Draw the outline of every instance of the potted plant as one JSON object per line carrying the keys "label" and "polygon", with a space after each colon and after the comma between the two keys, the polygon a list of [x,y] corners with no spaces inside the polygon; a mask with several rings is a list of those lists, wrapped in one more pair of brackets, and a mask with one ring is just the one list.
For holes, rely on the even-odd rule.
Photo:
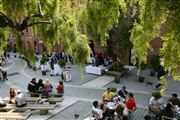
{"label": "potted plant", "polygon": [[46,66],[45,65],[48,59],[47,57],[43,55],[40,61],[41,67],[42,75],[46,75]]}
{"label": "potted plant", "polygon": [[147,64],[143,63],[142,62],[139,66],[139,64],[137,65],[138,71],[137,73],[138,77],[138,81],[140,82],[144,82],[144,78],[145,79],[142,75],[143,71],[147,68]]}
{"label": "potted plant", "polygon": [[151,76],[155,76],[155,75],[159,68],[160,64],[160,56],[155,54],[151,57],[150,65],[151,63],[152,69],[153,69],[150,73]]}
{"label": "potted plant", "polygon": [[115,77],[114,79],[115,83],[119,83],[120,82],[121,72],[122,72],[124,68],[124,64],[122,62],[118,61],[114,62],[114,63],[112,67],[112,70],[116,72],[118,72],[118,73]]}
{"label": "potted plant", "polygon": [[61,68],[65,68],[66,62],[63,60],[59,60],[58,63],[59,64]]}
{"label": "potted plant", "polygon": [[117,89],[115,87],[111,87],[110,90],[111,92],[116,93]]}

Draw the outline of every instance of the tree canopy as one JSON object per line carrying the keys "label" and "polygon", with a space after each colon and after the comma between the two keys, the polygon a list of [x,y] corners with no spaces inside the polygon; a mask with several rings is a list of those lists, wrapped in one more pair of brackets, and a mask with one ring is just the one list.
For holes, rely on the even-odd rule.
{"label": "tree canopy", "polygon": [[[161,63],[167,71],[168,69],[171,75],[172,74],[176,80],[180,80],[180,68],[179,70],[180,64],[180,34],[180,20],[179,22],[180,16],[180,9],[179,4],[180,6],[180,1],[172,0],[141,0],[139,1],[138,1],[140,13],[138,20],[134,23],[134,27],[131,31],[131,40],[133,44],[133,47],[135,51],[135,55],[134,58],[138,58],[141,64],[142,62],[146,64],[147,56],[147,50],[151,48],[150,43],[153,39],[155,37],[159,37],[161,38],[163,42],[162,47],[160,50],[160,55],[163,60]],[[163,34],[162,34],[160,29],[163,22],[167,27],[167,32]]]}
{"label": "tree canopy", "polygon": [[[134,58],[137,59],[139,64],[146,63],[147,59],[147,50],[152,49],[150,43],[154,37],[160,37],[163,42],[162,48],[160,50],[160,55],[163,59],[162,64],[166,70],[170,70],[175,79],[179,79],[179,75],[180,71],[179,67],[180,65],[180,28],[180,1],[176,0],[38,0],[21,0],[17,1],[7,0],[0,0],[0,52],[7,45],[7,41],[11,33],[15,34],[17,39],[18,50],[22,53],[26,51],[23,44],[22,31],[30,27],[32,28],[34,34],[39,36],[42,40],[48,51],[51,51],[56,42],[60,41],[64,50],[74,58],[75,58],[77,62],[82,63],[87,59],[91,51],[89,47],[88,34],[90,32],[92,32],[94,38],[103,45],[107,44],[108,37],[108,32],[114,27],[119,27],[118,25],[119,19],[121,15],[126,16],[127,11],[132,8],[132,17],[139,11],[138,17],[135,21],[131,30],[130,29],[131,34],[130,39],[133,45],[133,48],[135,52]],[[160,29],[162,24],[165,24],[167,27],[167,32],[162,35]],[[29,54],[33,54],[30,51]]]}

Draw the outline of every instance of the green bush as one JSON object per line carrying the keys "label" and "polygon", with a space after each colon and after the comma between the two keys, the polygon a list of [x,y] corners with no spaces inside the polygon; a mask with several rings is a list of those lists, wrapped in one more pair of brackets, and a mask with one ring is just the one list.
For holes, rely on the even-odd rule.
{"label": "green bush", "polygon": [[124,63],[120,62],[121,61],[117,61],[115,62],[114,62],[112,67],[113,71],[120,72],[124,69]]}
{"label": "green bush", "polygon": [[60,67],[64,68],[66,64],[67,63],[63,60],[59,60],[58,63],[60,66]]}
{"label": "green bush", "polygon": [[115,93],[117,90],[115,87],[112,87],[110,88],[111,92]]}
{"label": "green bush", "polygon": [[43,55],[40,61],[40,64],[43,65],[48,61],[48,57],[44,56]]}

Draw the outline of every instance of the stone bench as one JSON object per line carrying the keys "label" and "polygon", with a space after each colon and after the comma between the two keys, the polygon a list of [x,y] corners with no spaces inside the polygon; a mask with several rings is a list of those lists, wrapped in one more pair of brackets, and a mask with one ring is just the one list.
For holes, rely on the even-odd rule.
{"label": "stone bench", "polygon": [[27,120],[27,119],[30,115],[30,113],[24,113],[10,112],[0,112],[0,119],[4,119],[7,120],[11,119],[15,120],[13,119],[18,120]]}
{"label": "stone bench", "polygon": [[52,105],[48,104],[27,104],[26,106],[22,107],[17,107],[13,104],[6,104],[8,105],[4,107],[0,107],[0,111],[3,110],[13,110],[17,111],[15,110],[19,111],[20,109],[20,111],[33,110],[40,110],[40,115],[44,115],[48,114],[48,110],[54,110],[56,106],[57,105],[54,105],[50,104]]}
{"label": "stone bench", "polygon": [[[59,97],[53,98],[55,97],[52,97],[48,98],[49,103],[52,104],[56,104],[56,102],[62,102],[64,98],[63,97]],[[25,97],[25,101],[28,102],[35,102],[40,98],[36,97]],[[7,103],[9,101],[9,97],[5,97],[4,99],[3,97],[3,101]]]}
{"label": "stone bench", "polygon": [[[56,92],[52,92],[48,93],[49,95],[49,97],[63,97],[63,94],[59,94]],[[26,93],[32,97],[38,97],[40,93],[36,93],[28,92]]]}

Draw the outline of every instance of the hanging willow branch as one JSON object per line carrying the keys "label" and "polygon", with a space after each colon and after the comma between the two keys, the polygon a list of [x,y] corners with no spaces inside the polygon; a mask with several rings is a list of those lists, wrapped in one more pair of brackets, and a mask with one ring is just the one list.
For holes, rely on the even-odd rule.
{"label": "hanging willow branch", "polygon": [[31,26],[38,24],[51,24],[51,20],[49,21],[36,21],[29,23],[27,22],[29,21],[33,18],[43,18],[44,16],[41,9],[41,5],[39,1],[38,3],[38,13],[32,14],[24,18],[25,19],[21,22],[23,23],[19,23],[16,21],[11,20],[11,19],[2,12],[0,12],[0,27],[8,27],[16,29],[18,31],[22,31],[26,29]]}

